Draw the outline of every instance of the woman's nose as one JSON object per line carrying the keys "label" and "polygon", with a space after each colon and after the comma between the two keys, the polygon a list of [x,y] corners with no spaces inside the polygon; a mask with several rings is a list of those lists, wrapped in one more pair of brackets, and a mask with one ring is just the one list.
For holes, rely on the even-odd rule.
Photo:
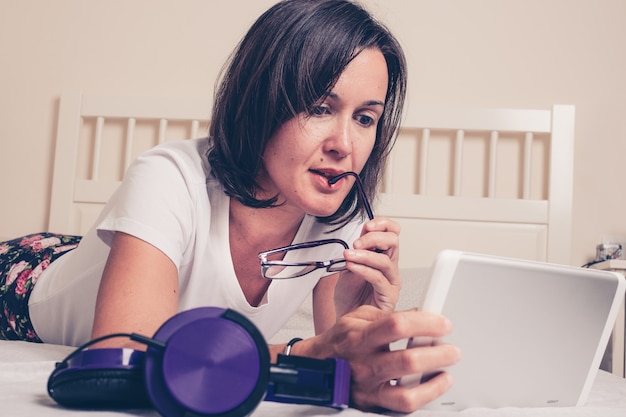
{"label": "woman's nose", "polygon": [[346,120],[343,118],[337,118],[333,124],[332,128],[328,135],[327,139],[325,141],[325,150],[335,154],[341,158],[348,156],[352,151],[353,140],[352,136],[350,120]]}

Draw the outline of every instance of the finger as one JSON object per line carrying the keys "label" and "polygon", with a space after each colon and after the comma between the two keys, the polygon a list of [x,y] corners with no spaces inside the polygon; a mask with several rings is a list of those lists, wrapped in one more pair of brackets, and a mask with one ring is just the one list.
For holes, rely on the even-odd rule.
{"label": "finger", "polygon": [[383,253],[392,260],[396,260],[398,258],[399,250],[399,235],[388,232],[368,232],[353,242],[353,248],[356,250],[365,250],[377,253]]}
{"label": "finger", "polygon": [[381,290],[387,284],[401,286],[401,279],[397,263],[385,254],[378,253],[367,250],[362,250],[348,249],[344,251],[344,258],[346,261],[346,268],[352,272],[358,275],[375,286],[381,286]]}
{"label": "finger", "polygon": [[407,310],[405,311],[395,312],[380,316],[375,320],[369,323],[363,330],[364,334],[363,337],[369,348],[395,342],[404,339],[413,337],[424,336],[436,338],[442,337],[450,333],[452,326],[451,322],[445,317],[438,314],[414,310]]}
{"label": "finger", "polygon": [[370,232],[378,231],[385,232],[390,232],[399,235],[401,229],[400,224],[389,218],[385,217],[375,217],[374,219],[367,222],[363,225],[363,233]]}
{"label": "finger", "polygon": [[405,349],[378,353],[370,358],[370,360],[361,362],[353,361],[352,371],[353,379],[361,382],[365,386],[369,385],[374,386],[409,375],[418,374],[423,374],[442,369],[453,365],[459,361],[461,356],[460,351],[456,346],[448,345],[438,345],[425,347]]}
{"label": "finger", "polygon": [[376,218],[364,224],[360,238],[354,242],[353,247],[357,249],[367,249],[379,252],[385,252],[393,259],[397,258],[400,228],[399,224],[392,220],[387,218]]}
{"label": "finger", "polygon": [[379,309],[372,306],[367,305],[363,305],[352,311],[344,316],[346,320],[354,321],[354,319],[364,322],[364,326],[368,326],[377,321],[383,319],[388,316],[396,313],[384,312]]}
{"label": "finger", "polygon": [[401,385],[385,384],[373,393],[366,391],[361,391],[353,388],[352,397],[357,408],[370,408],[376,406],[395,411],[405,413],[409,413],[414,411],[433,401],[447,391],[453,385],[453,379],[448,373],[441,373],[441,374],[427,382],[414,387],[408,388]]}

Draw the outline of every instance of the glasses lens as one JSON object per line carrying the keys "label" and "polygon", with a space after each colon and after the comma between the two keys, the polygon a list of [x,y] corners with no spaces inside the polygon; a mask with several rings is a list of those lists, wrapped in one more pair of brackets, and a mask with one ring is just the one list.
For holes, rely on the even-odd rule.
{"label": "glasses lens", "polygon": [[316,265],[266,265],[263,272],[265,277],[269,279],[287,279],[299,277],[307,274],[312,271],[316,269]]}
{"label": "glasses lens", "polygon": [[319,268],[325,269],[329,272],[337,272],[345,269],[345,261],[341,258],[343,250],[348,247],[343,241],[337,240],[327,240],[325,241],[317,241],[307,242],[290,246],[279,250],[270,251],[261,255],[263,260],[262,265],[262,272],[264,277],[270,279],[285,279],[301,277]]}
{"label": "glasses lens", "polygon": [[327,268],[329,272],[338,272],[342,271],[346,269],[346,263],[345,259],[339,259],[334,261],[332,265],[331,265]]}

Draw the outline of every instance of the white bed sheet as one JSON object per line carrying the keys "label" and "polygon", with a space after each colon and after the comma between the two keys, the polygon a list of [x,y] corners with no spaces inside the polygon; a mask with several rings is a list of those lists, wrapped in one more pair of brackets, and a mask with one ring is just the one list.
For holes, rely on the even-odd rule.
{"label": "white bed sheet", "polygon": [[[159,416],[155,410],[103,411],[71,410],[59,406],[47,395],[46,386],[47,379],[54,366],[55,362],[61,360],[72,348],[61,346],[9,341],[0,341],[0,415],[8,417],[44,417],[63,416],[72,417]],[[468,417],[489,416],[569,417],[580,416],[609,417],[626,416],[626,380],[606,372],[600,370],[593,386],[587,404],[581,407],[555,408],[535,408],[469,409],[459,412],[446,412],[418,411],[410,415],[416,417],[435,417],[460,416]],[[379,415],[350,409],[339,412],[330,408],[262,402],[252,415],[256,417],[296,416],[307,417],[324,417],[338,415],[345,417],[361,417]]]}

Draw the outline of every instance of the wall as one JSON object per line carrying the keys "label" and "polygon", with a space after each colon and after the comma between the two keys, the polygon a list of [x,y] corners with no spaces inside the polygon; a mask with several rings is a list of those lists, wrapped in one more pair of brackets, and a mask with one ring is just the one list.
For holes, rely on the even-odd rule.
{"label": "wall", "polygon": [[[412,103],[472,106],[546,108],[555,103],[576,105],[576,153],[575,158],[572,255],[575,264],[583,264],[595,256],[595,246],[605,234],[626,236],[623,160],[626,156],[626,98],[626,0],[505,0],[364,0],[364,4],[390,25],[405,47],[410,65],[409,107]],[[270,0],[233,0],[226,2],[199,0],[164,1],[145,0],[127,1],[58,0],[54,2],[0,0],[0,196],[0,236],[9,237],[46,229],[46,225],[59,94],[66,89],[79,89],[94,93],[130,95],[186,96],[211,98],[214,80],[225,58],[254,19],[274,1]]]}

